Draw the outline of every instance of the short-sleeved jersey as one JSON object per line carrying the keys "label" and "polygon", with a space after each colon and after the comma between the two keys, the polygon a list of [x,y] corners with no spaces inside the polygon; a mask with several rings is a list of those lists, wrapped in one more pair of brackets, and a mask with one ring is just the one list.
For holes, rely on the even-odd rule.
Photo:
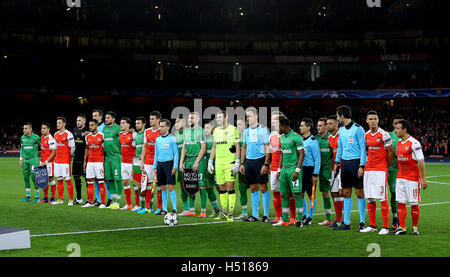
{"label": "short-sleeved jersey", "polygon": [[321,155],[319,143],[316,138],[312,135],[308,136],[310,137],[303,138],[303,146],[305,150],[305,155],[304,160],[302,166],[313,166],[314,170],[313,174],[317,174],[317,176],[320,172],[321,166]]}
{"label": "short-sleeved jersey", "polygon": [[38,158],[38,152],[41,139],[37,134],[31,133],[30,136],[22,135],[21,140],[20,156],[24,158],[25,159],[31,159]]}
{"label": "short-sleeved jersey", "polygon": [[151,129],[153,128],[149,128],[145,130],[144,137],[144,144],[146,144],[145,164],[149,165],[154,163],[155,143],[156,139],[161,133],[159,128],[156,130]]}
{"label": "short-sleeved jersey", "polygon": [[135,146],[136,148],[135,157],[140,158],[140,157],[142,153],[142,149],[144,142],[144,138],[145,130],[136,133],[135,138]]}
{"label": "short-sleeved jersey", "polygon": [[71,160],[71,156],[73,152],[75,149],[75,144],[73,135],[70,131],[66,130],[62,132],[56,132],[54,136],[55,141],[57,146],[55,159],[54,161],[55,163],[70,164]]}
{"label": "short-sleeved jersey", "polygon": [[184,128],[180,131],[176,131],[175,134],[175,138],[178,150],[179,157],[181,157],[181,154],[183,146],[184,138],[183,136],[184,132]]}
{"label": "short-sleeved jersey", "polygon": [[226,128],[216,127],[213,134],[214,138],[214,142],[216,143],[215,158],[215,164],[229,164],[236,160],[236,154],[231,152],[230,149],[235,143],[239,141],[239,136],[236,127],[232,125],[228,125]]}
{"label": "short-sleeved jersey", "polygon": [[279,167],[280,159],[280,157],[282,153],[281,148],[280,135],[276,132],[272,132],[270,136],[270,141],[269,145],[271,152],[271,161],[270,170],[273,171],[277,171]]}
{"label": "short-sleeved jersey", "polygon": [[339,139],[338,148],[335,161],[340,162],[342,158],[343,160],[347,160],[360,159],[360,166],[365,166],[366,161],[367,157],[365,139],[364,140],[365,133],[364,129],[358,124],[352,121],[347,125],[339,128]]}
{"label": "short-sleeved jersey", "polygon": [[50,134],[46,136],[41,136],[41,144],[40,142],[41,148],[41,161],[44,162],[49,158],[53,150],[56,150],[56,142],[51,134]]}
{"label": "short-sleeved jersey", "polygon": [[122,159],[121,154],[120,133],[120,126],[115,123],[109,126],[107,125],[106,124],[103,130],[105,158],[116,159],[120,160]]}
{"label": "short-sleeved jersey", "polygon": [[398,171],[398,162],[396,152],[397,154],[396,148],[397,150],[397,144],[400,139],[393,130],[392,132],[389,133],[389,134],[391,138],[394,152],[394,156],[391,165],[390,169],[397,169]]}
{"label": "short-sleeved jersey", "polygon": [[388,167],[387,160],[387,152],[386,148],[392,145],[392,141],[391,138],[387,132],[380,128],[373,134],[370,130],[365,133],[365,139],[368,151],[367,154],[367,160],[365,168],[366,171],[387,171]]}
{"label": "short-sleeved jersey", "polygon": [[282,165],[283,167],[288,166],[297,166],[299,158],[298,152],[296,151],[303,149],[304,149],[303,142],[303,138],[297,133],[292,130],[287,134],[283,134],[280,139],[281,149],[283,157]]}
{"label": "short-sleeved jersey", "polygon": [[206,140],[203,128],[202,128],[198,126],[193,127],[195,128],[184,129],[183,134],[183,143],[186,147],[186,157],[197,157],[199,154],[201,149],[201,145],[206,142],[204,141]]}
{"label": "short-sleeved jersey", "polygon": [[338,146],[339,136],[339,132],[335,132],[337,133],[333,136],[331,133],[330,136],[329,135],[328,140],[330,144],[330,146],[333,152],[333,167],[334,169],[335,162]]}
{"label": "short-sleeved jersey", "polygon": [[243,138],[246,145],[246,159],[259,159],[265,157],[266,153],[265,152],[265,144],[269,144],[270,138],[270,134],[267,128],[259,125],[255,128],[248,127],[244,131]]}
{"label": "short-sleeved jersey", "polygon": [[88,148],[88,160],[87,162],[91,163],[104,162],[104,137],[103,133],[99,132],[98,131],[95,135],[91,133],[85,136],[85,141]]}
{"label": "short-sleeved jersey", "polygon": [[106,125],[106,124],[102,122],[103,123],[100,123],[97,129],[98,132],[102,132],[102,134],[104,129]]}
{"label": "short-sleeved jersey", "polygon": [[84,127],[80,129],[77,127],[75,127],[72,133],[74,137],[75,145],[75,151],[73,157],[74,162],[77,161],[81,162],[84,160],[85,148],[86,147],[85,140],[85,136],[89,133],[89,129],[85,127]]}
{"label": "short-sleeved jersey", "polygon": [[332,168],[334,159],[333,150],[330,145],[329,136],[331,135],[328,131],[323,137],[318,134],[315,136],[319,144],[321,160],[321,171],[324,170],[328,170]]}
{"label": "short-sleeved jersey", "polygon": [[399,140],[397,144],[398,167],[399,169],[397,176],[397,179],[404,179],[417,182],[420,180],[420,172],[418,166],[418,161],[423,160],[424,157],[420,143],[417,140],[410,136],[406,141]]}
{"label": "short-sleeved jersey", "polygon": [[211,135],[207,137],[205,137],[206,146],[206,150],[205,154],[206,158],[210,159],[211,150],[213,145],[214,139],[212,135]]}
{"label": "short-sleeved jersey", "polygon": [[244,142],[244,131],[240,132],[238,129],[238,134],[239,140],[238,138],[240,146],[242,149]]}
{"label": "short-sleeved jersey", "polygon": [[133,158],[135,155],[136,150],[135,143],[136,133],[126,132],[121,132],[119,135],[120,143],[121,145],[122,163],[131,163],[133,162]]}
{"label": "short-sleeved jersey", "polygon": [[157,169],[159,161],[160,162],[173,161],[173,169],[178,169],[179,160],[178,151],[175,138],[170,133],[165,136],[161,136],[163,135],[157,137],[155,143],[155,151],[153,164],[155,169],[156,167]]}

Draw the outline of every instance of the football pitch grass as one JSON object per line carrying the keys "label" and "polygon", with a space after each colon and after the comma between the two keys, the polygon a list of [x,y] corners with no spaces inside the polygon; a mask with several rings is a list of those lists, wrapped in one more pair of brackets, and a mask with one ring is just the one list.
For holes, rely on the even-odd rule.
{"label": "football pitch grass", "polygon": [[[25,196],[23,179],[18,158],[0,158],[0,226],[5,226],[30,230],[31,238],[31,249],[24,249],[0,251],[0,257],[67,257],[73,253],[72,243],[78,244],[80,257],[217,257],[236,256],[261,257],[366,257],[372,254],[371,243],[378,243],[381,257],[418,257],[423,256],[446,257],[450,256],[449,241],[450,222],[447,217],[450,213],[450,164],[438,163],[426,163],[426,170],[429,187],[421,193],[419,229],[420,236],[411,236],[411,211],[408,204],[407,222],[408,236],[381,236],[376,233],[358,233],[359,216],[356,198],[354,194],[350,231],[335,231],[328,227],[316,225],[325,219],[322,196],[316,191],[317,207],[313,224],[299,229],[294,226],[274,227],[269,224],[243,222],[239,221],[231,222],[216,221],[210,218],[205,219],[180,217],[178,225],[171,227],[164,225],[162,216],[146,214],[139,214],[129,211],[89,208],[67,205],[68,197],[66,188],[64,195],[65,204],[58,206],[19,201]],[[241,213],[238,189],[234,217]],[[178,210],[182,209],[179,186],[177,186]],[[381,225],[381,214],[378,209],[377,216],[378,230]],[[87,200],[85,184],[83,180],[83,201]],[[274,218],[274,210],[271,202],[270,218]],[[197,196],[197,216],[200,208],[200,200]],[[248,192],[249,204],[249,212],[251,212],[250,192]],[[211,212],[211,206],[208,201],[208,216]],[[126,200],[122,195],[121,208]],[[370,223],[366,213],[366,226]],[[393,217],[390,212],[390,224]],[[34,189],[31,194],[34,199]],[[172,204],[168,203],[169,210]]]}

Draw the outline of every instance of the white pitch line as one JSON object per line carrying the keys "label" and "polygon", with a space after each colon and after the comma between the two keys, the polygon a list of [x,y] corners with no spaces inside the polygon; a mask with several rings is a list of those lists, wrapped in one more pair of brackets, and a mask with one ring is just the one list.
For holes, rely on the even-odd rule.
{"label": "white pitch line", "polygon": [[[102,230],[82,231],[76,232],[59,233],[51,234],[42,234],[30,235],[31,238],[38,237],[52,236],[71,235],[82,234],[99,233],[106,232],[125,231],[136,230],[151,229],[166,228],[170,228],[186,226],[191,226],[204,225],[213,224],[228,223],[232,223],[227,221],[220,221],[216,222],[207,222],[199,223],[181,224],[173,226],[164,225],[152,226],[136,227]],[[450,204],[450,202],[438,202],[434,203],[429,203],[419,204],[419,206],[438,205],[446,204]],[[325,215],[325,213],[315,213],[315,215]],[[359,210],[352,210],[351,213],[359,212]],[[380,211],[380,208],[376,209]],[[336,214],[333,211],[332,214]],[[241,222],[239,221],[233,221],[236,222]]]}
{"label": "white pitch line", "polygon": [[442,184],[446,185],[450,185],[450,183],[439,182],[433,181],[429,181],[427,180],[428,183]]}
{"label": "white pitch line", "polygon": [[187,226],[205,225],[209,224],[230,223],[227,221],[220,221],[216,222],[207,222],[199,223],[181,224],[173,226],[164,225],[150,226],[137,227],[123,228],[116,229],[98,230],[85,231],[73,232],[60,233],[48,234],[42,234],[30,235],[30,237],[38,237],[51,236],[70,235],[81,234],[98,233],[107,232],[124,231],[135,230],[150,229],[165,228],[169,228]]}
{"label": "white pitch line", "polygon": [[428,179],[429,178],[444,177],[449,177],[450,175],[439,175],[435,176],[427,176],[426,178]]}

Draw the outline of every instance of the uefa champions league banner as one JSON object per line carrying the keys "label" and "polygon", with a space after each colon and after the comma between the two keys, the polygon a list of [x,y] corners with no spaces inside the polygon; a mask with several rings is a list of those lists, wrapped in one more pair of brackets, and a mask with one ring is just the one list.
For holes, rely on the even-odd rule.
{"label": "uefa champions league banner", "polygon": [[418,98],[441,97],[450,97],[450,88],[440,88],[436,89],[410,89],[406,90],[402,89],[370,90],[317,90],[313,91],[277,90],[268,91],[258,90],[180,90],[160,89],[156,90],[122,89],[110,89],[83,91],[72,90],[50,89],[0,89],[0,94],[30,94],[46,96],[55,95],[64,95],[81,97],[96,96],[118,96],[151,97],[162,98],[160,97],[171,98],[175,97],[182,98],[215,98],[238,99],[254,98],[281,99],[303,98],[310,99],[333,98],[349,99],[354,98]]}

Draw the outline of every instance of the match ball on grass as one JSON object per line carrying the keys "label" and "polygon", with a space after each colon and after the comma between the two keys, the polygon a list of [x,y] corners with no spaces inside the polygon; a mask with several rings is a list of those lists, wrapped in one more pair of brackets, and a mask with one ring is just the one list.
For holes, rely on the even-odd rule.
{"label": "match ball on grass", "polygon": [[166,225],[173,226],[177,224],[178,222],[178,217],[176,213],[171,212],[171,213],[166,214],[164,217],[164,222]]}

